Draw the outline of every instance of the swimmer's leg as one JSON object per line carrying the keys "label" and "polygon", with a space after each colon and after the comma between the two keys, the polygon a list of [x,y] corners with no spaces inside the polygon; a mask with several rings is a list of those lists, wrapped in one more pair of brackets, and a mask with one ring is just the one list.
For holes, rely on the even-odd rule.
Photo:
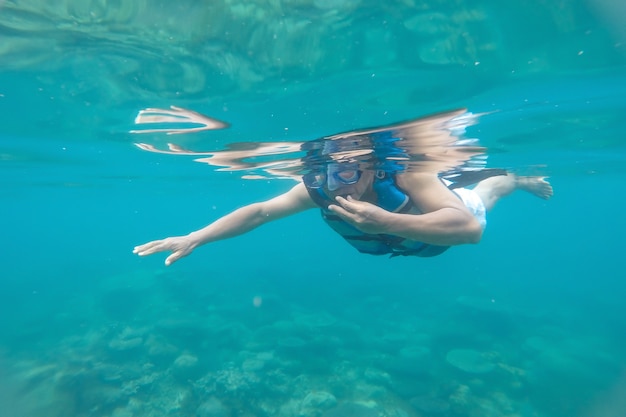
{"label": "swimmer's leg", "polygon": [[553,189],[551,185],[545,177],[531,176],[516,176],[510,173],[505,176],[495,176],[482,181],[473,189],[481,198],[487,211],[491,210],[499,200],[517,190],[523,190],[545,200],[551,198],[553,194]]}

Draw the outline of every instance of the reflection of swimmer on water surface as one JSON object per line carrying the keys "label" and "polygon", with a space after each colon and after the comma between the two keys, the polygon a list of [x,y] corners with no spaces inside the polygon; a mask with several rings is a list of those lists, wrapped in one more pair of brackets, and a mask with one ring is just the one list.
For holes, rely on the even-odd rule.
{"label": "reflection of swimmer on water surface", "polygon": [[[313,208],[320,209],[325,222],[362,253],[418,256],[425,257],[438,255],[451,246],[479,242],[486,224],[486,213],[502,198],[517,190],[523,190],[544,199],[552,197],[552,187],[544,178],[516,176],[502,170],[484,169],[484,149],[477,146],[476,141],[459,139],[465,127],[472,123],[471,114],[460,110],[378,128],[357,130],[303,143],[248,143],[229,150],[207,153],[194,153],[170,144],[169,151],[160,151],[150,145],[138,144],[142,149],[157,152],[200,155],[209,155],[202,162],[234,169],[261,168],[264,172],[302,179],[292,190],[266,201],[254,203],[238,209],[203,228],[185,235],[156,240],[134,248],[134,253],[143,256],[161,252],[172,252],[164,262],[168,265],[189,254],[199,246],[243,234],[263,224]],[[255,157],[288,153],[305,152],[303,157],[277,161],[254,162]],[[461,187],[476,184],[472,189]]]}

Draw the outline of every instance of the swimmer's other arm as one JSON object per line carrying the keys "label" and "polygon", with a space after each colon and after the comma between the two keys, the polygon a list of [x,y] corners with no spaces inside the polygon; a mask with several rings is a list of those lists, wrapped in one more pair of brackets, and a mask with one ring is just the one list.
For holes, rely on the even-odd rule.
{"label": "swimmer's other arm", "polygon": [[205,244],[238,236],[246,233],[263,224],[312,208],[316,207],[303,184],[298,184],[287,192],[269,200],[248,205],[238,209],[222,217],[205,227],[184,236],[175,236],[149,242],[135,247],[132,252],[140,256],[145,256],[160,252],[172,252],[165,260],[165,265],[168,266],[180,259],[191,254],[194,249]]}
{"label": "swimmer's other arm", "polygon": [[434,245],[449,246],[471,243],[478,243],[482,236],[482,228],[479,222],[467,209],[462,201],[440,181],[437,175],[426,173],[403,173],[396,176],[397,185],[410,197],[412,202],[422,214],[408,214],[392,213],[370,203],[347,198],[337,197],[337,204],[328,207],[342,218],[363,232],[374,234],[387,234],[401,237],[411,240]]}

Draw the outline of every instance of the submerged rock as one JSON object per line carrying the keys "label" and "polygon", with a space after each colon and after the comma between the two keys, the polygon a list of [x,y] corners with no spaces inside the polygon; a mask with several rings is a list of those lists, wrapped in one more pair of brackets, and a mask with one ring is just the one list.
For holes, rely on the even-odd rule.
{"label": "submerged rock", "polygon": [[380,411],[378,407],[374,405],[372,406],[359,403],[343,403],[323,413],[321,417],[379,417]]}
{"label": "submerged rock", "polygon": [[214,397],[212,397],[200,405],[196,411],[196,417],[230,417],[231,414],[229,409],[224,406],[221,401]]}
{"label": "submerged rock", "polygon": [[190,380],[198,378],[202,372],[202,368],[198,364],[199,361],[197,357],[188,353],[183,353],[175,359],[171,367],[171,370],[174,375],[184,380]]}
{"label": "submerged rock", "polygon": [[146,331],[146,329],[137,329],[129,327],[126,327],[111,340],[108,342],[108,347],[113,351],[123,352],[136,349],[144,344],[144,334]]}
{"label": "submerged rock", "polygon": [[449,402],[439,398],[431,396],[421,396],[413,398],[409,401],[412,406],[417,410],[427,415],[438,415],[443,414],[448,412],[450,408]]}
{"label": "submerged rock", "polygon": [[496,365],[483,353],[474,350],[466,349],[455,349],[448,352],[446,359],[449,364],[461,370],[469,373],[478,374],[488,373],[495,369]]}
{"label": "submerged rock", "polygon": [[111,415],[111,417],[133,417],[133,412],[125,408],[116,408]]}
{"label": "submerged rock", "polygon": [[185,353],[176,358],[174,362],[174,367],[180,369],[194,367],[198,362],[198,358],[195,356]]}
{"label": "submerged rock", "polygon": [[423,346],[409,346],[400,350],[397,355],[391,358],[386,365],[387,371],[398,374],[418,376],[427,375],[431,368],[432,360],[432,356],[430,348]]}
{"label": "submerged rock", "polygon": [[287,349],[297,349],[306,346],[306,341],[300,338],[296,337],[287,337],[280,339],[278,342],[278,346]]}
{"label": "submerged rock", "polygon": [[118,338],[109,342],[109,349],[116,351],[125,351],[134,349],[141,346],[143,343],[143,338],[139,337],[133,337],[135,338],[125,339]]}
{"label": "submerged rock", "polygon": [[317,328],[328,327],[333,325],[338,321],[333,316],[326,312],[322,312],[318,314],[304,314],[296,316],[295,321],[299,324],[309,327],[313,328]]}
{"label": "submerged rock", "polygon": [[335,396],[328,392],[324,391],[317,391],[315,392],[309,392],[303,400],[300,407],[300,411],[299,415],[303,417],[319,415],[319,412],[329,409],[335,406],[337,403]]}
{"label": "submerged rock", "polygon": [[164,340],[160,340],[151,336],[145,341],[145,346],[147,349],[147,353],[151,358],[152,360],[161,361],[170,361],[179,353],[179,349],[174,345],[169,343]]}
{"label": "submerged rock", "polygon": [[241,367],[244,372],[256,372],[262,370],[265,366],[265,361],[255,358],[250,358],[252,359],[248,359],[243,362]]}

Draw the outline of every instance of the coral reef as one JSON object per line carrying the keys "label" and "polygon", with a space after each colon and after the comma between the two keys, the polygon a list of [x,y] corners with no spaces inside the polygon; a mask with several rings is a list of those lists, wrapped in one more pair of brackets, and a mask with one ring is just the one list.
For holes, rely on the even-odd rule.
{"label": "coral reef", "polygon": [[[452,324],[447,318],[457,316],[458,303],[452,302],[447,310],[439,307],[440,318],[433,321],[398,304],[395,319],[374,323],[386,304],[385,298],[373,298],[362,304],[356,299],[343,311],[309,309],[291,299],[291,308],[282,310],[280,321],[273,314],[262,320],[228,297],[214,298],[209,308],[195,303],[189,291],[173,298],[169,285],[160,289],[143,287],[153,303],[147,310],[125,310],[130,316],[121,322],[104,319],[98,328],[95,321],[85,335],[68,326],[66,335],[46,346],[46,354],[38,357],[27,349],[13,351],[7,373],[22,398],[31,402],[14,407],[28,410],[28,417],[112,417],[176,415],[194,417],[271,416],[290,417],[341,417],[345,416],[400,417],[483,417],[488,416],[523,417],[527,416],[548,417],[555,415],[540,392],[563,395],[554,380],[578,381],[581,394],[591,384],[602,384],[605,378],[615,377],[616,360],[602,340],[582,340],[565,327],[535,327],[531,319],[513,333],[514,342],[481,333],[485,316]],[[109,306],[108,290],[115,293],[122,282],[101,289],[102,310],[117,320],[120,314]],[[511,309],[504,311],[487,307],[488,316],[503,314],[521,323],[529,316]],[[462,308],[485,310],[472,301]],[[275,303],[288,304],[275,294]]]}

